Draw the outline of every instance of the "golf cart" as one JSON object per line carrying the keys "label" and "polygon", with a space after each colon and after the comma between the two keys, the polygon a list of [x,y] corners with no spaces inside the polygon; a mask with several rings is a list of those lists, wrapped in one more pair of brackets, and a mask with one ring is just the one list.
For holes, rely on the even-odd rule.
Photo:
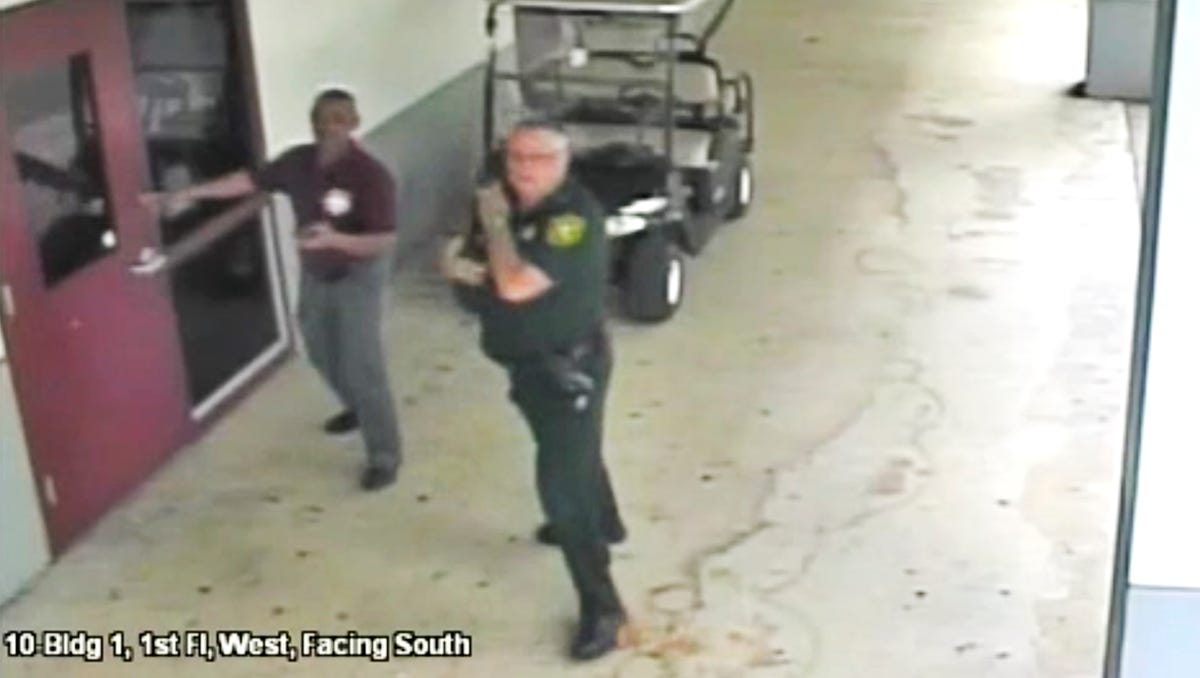
{"label": "golf cart", "polygon": [[[612,282],[619,288],[625,314],[638,321],[655,322],[669,319],[683,302],[684,254],[698,256],[721,223],[743,216],[752,202],[753,178],[750,156],[754,141],[753,85],[748,74],[729,77],[707,47],[731,9],[735,0],[490,0],[485,29],[491,42],[485,86],[484,149],[494,163],[500,142],[516,121],[531,114],[560,123],[572,141],[574,173],[605,207],[612,254]],[[503,10],[511,11],[514,46],[502,49],[497,16]]]}

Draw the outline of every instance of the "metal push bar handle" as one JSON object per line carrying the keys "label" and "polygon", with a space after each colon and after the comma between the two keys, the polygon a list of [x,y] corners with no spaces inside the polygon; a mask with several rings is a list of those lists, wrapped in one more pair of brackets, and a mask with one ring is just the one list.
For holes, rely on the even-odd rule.
{"label": "metal push bar handle", "polygon": [[166,262],[164,268],[169,269],[177,267],[190,260],[202,252],[214,242],[245,225],[251,218],[259,215],[261,211],[270,201],[270,194],[260,193],[247,199],[204,223],[193,232],[173,245],[165,251]]}

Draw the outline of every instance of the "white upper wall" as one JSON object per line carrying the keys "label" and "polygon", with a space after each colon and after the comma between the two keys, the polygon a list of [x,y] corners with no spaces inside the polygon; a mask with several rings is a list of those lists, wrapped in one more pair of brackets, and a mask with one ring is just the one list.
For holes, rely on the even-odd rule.
{"label": "white upper wall", "polygon": [[1194,537],[1195,519],[1200,513],[1200,496],[1194,483],[1200,475],[1200,461],[1195,434],[1196,386],[1200,379],[1200,321],[1195,312],[1195,291],[1200,282],[1194,254],[1200,250],[1200,232],[1194,227],[1200,212],[1200,196],[1194,188],[1200,165],[1200,84],[1193,76],[1200,57],[1200,4],[1180,1],[1176,9],[1161,179],[1159,186],[1158,239],[1153,281],[1153,299],[1137,479],[1136,507],[1133,522],[1129,581],[1132,585],[1158,589],[1200,590],[1200,541]]}
{"label": "white upper wall", "polygon": [[487,57],[484,31],[486,0],[297,0],[251,0],[248,4],[251,31],[268,154],[273,155],[289,145],[309,140],[308,111],[317,89],[333,84],[345,86],[358,96],[365,133]]}

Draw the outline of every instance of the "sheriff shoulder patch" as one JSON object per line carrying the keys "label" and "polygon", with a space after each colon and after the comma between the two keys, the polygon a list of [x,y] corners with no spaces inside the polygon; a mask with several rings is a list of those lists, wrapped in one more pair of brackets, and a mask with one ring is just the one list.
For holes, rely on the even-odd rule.
{"label": "sheriff shoulder patch", "polygon": [[548,243],[553,247],[564,248],[575,246],[582,240],[587,227],[584,219],[576,214],[568,213],[553,218],[548,225],[545,236]]}

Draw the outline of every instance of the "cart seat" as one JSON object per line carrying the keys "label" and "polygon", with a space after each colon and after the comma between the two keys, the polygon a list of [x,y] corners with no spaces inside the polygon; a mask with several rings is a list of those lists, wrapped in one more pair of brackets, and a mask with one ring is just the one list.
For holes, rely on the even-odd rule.
{"label": "cart seat", "polygon": [[[622,143],[647,146],[660,156],[664,154],[664,130],[656,127],[640,128],[630,125],[581,124],[566,124],[565,129],[570,139],[574,150],[588,150],[616,143]],[[675,129],[673,136],[673,158],[675,166],[692,169],[711,169],[711,150],[715,135],[707,130]]]}

